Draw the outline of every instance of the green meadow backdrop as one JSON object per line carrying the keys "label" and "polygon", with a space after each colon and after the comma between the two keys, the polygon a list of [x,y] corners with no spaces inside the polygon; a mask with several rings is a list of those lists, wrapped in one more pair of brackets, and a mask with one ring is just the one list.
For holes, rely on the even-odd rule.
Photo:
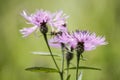
{"label": "green meadow backdrop", "polygon": [[[45,72],[39,73],[40,72],[35,73],[33,72],[25,71],[25,68],[33,66],[42,66],[55,67],[51,59],[52,58],[31,54],[35,51],[48,52],[48,50],[46,46],[42,36],[38,37],[34,36],[34,34],[31,35],[27,38],[23,38],[19,31],[20,29],[24,27],[28,27],[32,26],[25,23],[25,19],[19,14],[24,10],[26,10],[31,13],[35,12],[38,9],[43,9],[48,10],[52,12],[54,12],[58,10],[62,10],[67,14],[70,16],[68,20],[68,29],[71,30],[79,29],[82,30],[86,30],[86,29],[92,32],[96,32],[99,35],[105,36],[109,44],[105,46],[101,46],[94,50],[89,52],[84,52],[84,57],[87,58],[87,61],[81,61],[81,66],[86,66],[97,67],[102,69],[101,71],[89,70],[81,70],[83,73],[83,80],[120,80],[120,27],[120,0],[0,0],[0,80],[59,80],[59,75],[54,73],[50,74],[44,73]],[[52,48],[53,52],[60,54],[60,50]],[[71,80],[75,80],[75,76],[73,75]],[[74,74],[74,70],[70,72]],[[76,64],[75,63],[75,59],[72,63]]]}

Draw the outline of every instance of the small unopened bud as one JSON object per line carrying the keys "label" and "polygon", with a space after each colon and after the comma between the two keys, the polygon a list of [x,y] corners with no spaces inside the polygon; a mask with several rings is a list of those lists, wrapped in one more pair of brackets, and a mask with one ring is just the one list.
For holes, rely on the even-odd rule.
{"label": "small unopened bud", "polygon": [[66,60],[68,61],[72,60],[73,56],[73,53],[71,52],[67,52],[66,55]]}
{"label": "small unopened bud", "polygon": [[67,66],[69,67],[70,62],[73,58],[73,53],[71,52],[67,52],[66,55]]}

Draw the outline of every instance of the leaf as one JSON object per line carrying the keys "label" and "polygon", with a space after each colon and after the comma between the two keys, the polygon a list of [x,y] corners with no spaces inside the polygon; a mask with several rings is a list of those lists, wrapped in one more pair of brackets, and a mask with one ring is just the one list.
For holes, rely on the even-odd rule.
{"label": "leaf", "polygon": [[[99,68],[91,67],[81,66],[77,68],[80,69],[84,69],[95,70],[102,70]],[[77,69],[75,68],[77,67],[72,67],[68,69],[72,70]],[[66,68],[65,70],[67,70]]]}
{"label": "leaf", "polygon": [[72,75],[68,75],[66,79],[66,80],[70,80],[70,76]]}
{"label": "leaf", "polygon": [[78,78],[78,80],[82,80],[82,72],[81,72]]}
{"label": "leaf", "polygon": [[40,67],[29,67],[31,68],[27,68],[24,70],[35,72],[46,72],[53,73],[57,72],[58,74],[58,70],[57,70],[53,68]]}
{"label": "leaf", "polygon": [[[37,54],[43,56],[50,56],[52,55],[48,52],[32,52],[33,54]],[[53,54],[53,56],[59,57],[61,56],[57,54]]]}

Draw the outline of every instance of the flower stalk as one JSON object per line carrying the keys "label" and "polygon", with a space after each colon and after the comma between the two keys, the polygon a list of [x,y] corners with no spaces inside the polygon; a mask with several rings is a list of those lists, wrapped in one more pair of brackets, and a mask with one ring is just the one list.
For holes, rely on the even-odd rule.
{"label": "flower stalk", "polygon": [[54,57],[50,48],[49,43],[48,45],[47,35],[45,34],[43,34],[44,38],[45,41],[47,46],[52,58],[55,65],[58,71],[59,73],[60,71],[60,70]]}
{"label": "flower stalk", "polygon": [[61,43],[61,48],[62,54],[61,67],[61,80],[64,80],[64,75],[63,77],[64,69],[64,45],[65,44]]}
{"label": "flower stalk", "polygon": [[71,50],[72,51],[67,51],[66,56],[67,68],[67,78],[69,75],[69,68],[70,62],[73,58],[73,51]]}
{"label": "flower stalk", "polygon": [[78,80],[79,70],[78,72],[79,68],[78,70],[80,61],[80,55],[77,55],[77,62],[76,73],[76,80]]}
{"label": "flower stalk", "polygon": [[78,67],[79,68],[80,61],[80,57],[82,54],[84,50],[84,43],[82,42],[78,42],[76,49],[77,56],[77,60],[76,73],[76,80],[78,80],[79,71]]}

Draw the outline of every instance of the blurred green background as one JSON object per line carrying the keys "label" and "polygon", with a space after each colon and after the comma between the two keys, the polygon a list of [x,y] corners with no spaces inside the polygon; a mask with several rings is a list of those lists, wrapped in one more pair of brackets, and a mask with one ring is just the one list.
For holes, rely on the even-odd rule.
{"label": "blurred green background", "polygon": [[[106,38],[109,44],[105,46],[101,46],[99,47],[95,50],[88,52],[84,52],[84,57],[88,59],[86,62],[82,61],[80,65],[86,66],[90,66],[102,68],[102,71],[82,70],[83,72],[83,80],[120,80],[120,50],[119,52],[120,44],[120,0],[0,0],[0,80],[59,80],[57,74],[37,73],[27,71],[23,70],[27,67],[36,66],[47,66],[54,67],[52,60],[48,57],[42,57],[38,55],[34,55],[30,52],[37,51],[43,51],[47,52],[48,50],[43,39],[43,37],[35,37],[33,34],[27,38],[23,38],[20,36],[22,36],[19,32],[20,29],[24,27],[28,27],[32,25],[26,25],[24,18],[19,14],[23,11],[21,10],[26,10],[31,13],[36,11],[36,9],[43,9],[48,10],[54,12],[58,10],[62,10],[71,17],[68,20],[68,26],[69,30],[82,29],[86,29],[95,32],[99,35],[104,35]],[[60,50],[52,49],[56,53],[60,53]],[[73,76],[71,80],[75,80]],[[71,71],[71,73],[74,72],[75,71]]]}

